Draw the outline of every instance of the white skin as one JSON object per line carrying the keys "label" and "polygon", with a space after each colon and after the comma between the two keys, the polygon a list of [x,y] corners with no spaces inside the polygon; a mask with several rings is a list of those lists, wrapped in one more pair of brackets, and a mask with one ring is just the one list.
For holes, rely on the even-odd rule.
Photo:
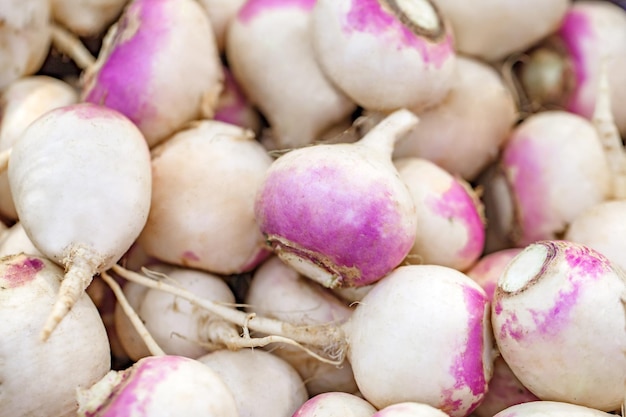
{"label": "white skin", "polygon": [[0,319],[3,324],[0,328],[0,357],[7,360],[1,360],[0,375],[2,386],[0,392],[1,416],[27,416],[39,417],[76,415],[76,389],[89,387],[106,374],[110,369],[110,350],[105,327],[95,306],[86,294],[82,295],[66,318],[44,344],[39,338],[39,333],[55,300],[63,275],[63,270],[45,258],[22,255],[15,255],[1,259],[0,268]]}
{"label": "white skin", "polygon": [[4,22],[0,29],[0,90],[6,88],[10,83],[23,76],[33,74],[39,70],[49,50],[51,39],[51,31],[49,22],[51,13],[49,0],[5,0],[0,11],[0,21]]}
{"label": "white skin", "polygon": [[[52,110],[30,125],[12,149],[8,175],[18,216],[27,234],[35,246],[50,259],[68,268],[67,277],[63,282],[59,300],[41,336],[47,337],[97,272],[108,269],[121,258],[137,237],[144,226],[149,212],[152,179],[149,150],[142,134],[129,120],[119,113],[103,107],[84,103]],[[102,204],[112,200],[116,204]]]}
{"label": "white skin", "polygon": [[224,52],[226,35],[230,23],[246,0],[198,0],[209,16],[215,36],[218,49],[220,53]]}
{"label": "white skin", "polygon": [[52,15],[55,20],[77,35],[82,36],[98,35],[108,28],[108,27],[120,13],[129,0],[51,0]]}
{"label": "white skin", "polygon": [[493,417],[609,417],[615,415],[591,408],[563,402],[549,401],[536,401],[512,406],[494,415]]}
{"label": "white skin", "polygon": [[301,405],[292,417],[371,417],[377,411],[372,405],[360,397],[352,394],[337,391],[319,394],[314,396]]}
{"label": "white skin", "polygon": [[232,392],[235,399],[240,417],[291,417],[295,410],[309,398],[303,380],[295,369],[285,361],[277,356],[259,349],[243,349],[238,351],[220,350],[199,357],[197,360],[207,365],[219,375]]}
{"label": "white skin", "polygon": [[[36,119],[48,111],[60,107],[76,103],[78,99],[78,93],[74,87],[64,81],[47,76],[39,75],[23,77],[11,83],[2,93],[0,100],[2,112],[2,123],[0,123],[0,151],[4,151],[12,147],[26,127]],[[6,218],[16,221],[17,215],[9,187],[7,174],[4,170],[0,175],[0,213]]]}

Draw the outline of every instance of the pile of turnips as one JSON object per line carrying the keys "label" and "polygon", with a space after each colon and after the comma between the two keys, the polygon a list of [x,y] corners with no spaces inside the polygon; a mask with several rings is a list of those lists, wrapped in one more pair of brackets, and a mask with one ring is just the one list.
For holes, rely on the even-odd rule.
{"label": "pile of turnips", "polygon": [[431,0],[0,0],[0,322],[0,417],[122,416],[305,417],[565,417],[626,416],[626,111],[626,10],[622,2],[594,0],[491,1]]}

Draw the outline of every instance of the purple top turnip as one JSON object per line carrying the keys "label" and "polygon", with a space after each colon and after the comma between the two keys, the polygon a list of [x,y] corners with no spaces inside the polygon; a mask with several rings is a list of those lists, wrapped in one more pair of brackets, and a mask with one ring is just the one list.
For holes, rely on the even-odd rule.
{"label": "purple top turnip", "polygon": [[122,113],[135,123],[143,133],[148,144],[152,146],[164,140],[188,122],[201,117],[212,117],[222,87],[223,77],[222,66],[216,47],[209,18],[195,0],[133,0],[128,5],[119,19],[108,31],[95,64],[85,71],[82,99],[88,102],[104,105]]}
{"label": "purple top turnip", "polygon": [[395,139],[415,126],[417,118],[407,110],[400,110],[387,117],[359,141],[353,144],[316,145],[294,150],[275,160],[267,172],[256,198],[255,215],[258,225],[268,244],[282,259],[304,275],[328,287],[365,285],[377,281],[394,268],[406,257],[415,239],[417,217],[414,203],[406,186],[402,181],[391,161],[391,153]]}
{"label": "purple top turnip", "polygon": [[315,5],[311,30],[317,59],[328,78],[360,106],[370,110],[390,111],[407,107],[421,110],[439,103],[451,89],[456,58],[451,28],[431,0],[396,1],[392,0],[318,0]]}

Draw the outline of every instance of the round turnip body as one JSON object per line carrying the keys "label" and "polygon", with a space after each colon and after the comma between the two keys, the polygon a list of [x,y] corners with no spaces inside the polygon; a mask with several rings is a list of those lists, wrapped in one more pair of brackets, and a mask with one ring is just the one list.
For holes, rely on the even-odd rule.
{"label": "round turnip body", "polygon": [[210,120],[204,120],[193,124],[153,150],[152,166],[153,178],[152,200],[149,217],[138,241],[147,254],[164,262],[191,267],[219,274],[232,274],[251,270],[270,253],[256,224],[253,209],[256,194],[272,160],[263,147],[253,139],[251,132],[237,126]]}
{"label": "round turnip body", "polygon": [[471,182],[492,162],[496,160],[500,149],[513,128],[517,118],[517,109],[511,92],[497,72],[491,67],[477,60],[466,57],[458,57],[451,90],[444,100],[434,107],[424,111],[412,110],[420,117],[420,123],[416,129],[399,141],[394,150],[393,158],[410,157],[418,157],[430,160],[454,175],[458,175]]}
{"label": "round turnip body", "polygon": [[58,301],[41,336],[46,338],[89,284],[96,273],[106,270],[116,263],[135,241],[145,224],[150,206],[151,180],[150,155],[144,136],[131,121],[116,111],[97,105],[82,103],[52,110],[29,125],[12,149],[8,170],[9,182],[19,219],[32,243],[47,257],[66,268],[66,277],[62,283]]}
{"label": "round turnip body", "polygon": [[77,415],[76,390],[90,386],[105,375],[110,369],[110,349],[106,331],[97,309],[86,294],[81,295],[72,310],[46,342],[40,340],[39,333],[54,303],[64,274],[62,269],[45,258],[31,255],[18,254],[2,258],[0,262],[0,320],[4,323],[0,327],[0,358],[0,385],[0,417],[26,416],[39,417]]}
{"label": "round turnip body", "polygon": [[392,146],[397,136],[413,128],[417,122],[416,117],[405,109],[391,114],[370,131],[364,138],[353,144],[316,145],[294,150],[275,160],[267,172],[256,198],[255,217],[262,233],[278,256],[304,275],[329,287],[366,285],[376,281],[396,267],[407,255],[415,238],[417,216],[412,198],[406,186],[401,180],[391,161]]}
{"label": "round turnip body", "polygon": [[311,30],[317,59],[330,80],[359,105],[370,110],[389,111],[405,107],[422,110],[440,102],[451,89],[456,56],[454,51],[452,31],[430,0],[396,1],[358,0],[318,0],[315,5]]}
{"label": "round turnip body", "polygon": [[621,299],[626,296],[626,277],[621,269],[614,267],[606,257],[585,246],[565,241],[541,241],[528,246],[510,262],[499,280],[493,299],[492,320],[496,342],[503,357],[514,373],[525,386],[542,400],[562,401],[607,411],[617,410],[624,398],[624,381],[626,377],[626,358],[624,354],[626,347],[626,318]]}
{"label": "round turnip body", "polygon": [[167,138],[190,121],[202,117],[212,117],[222,86],[223,76],[222,67],[209,19],[195,0],[133,0],[128,5],[119,19],[108,31],[95,64],[86,70],[84,77],[84,85],[81,95],[84,101],[104,105],[123,113],[139,127],[149,145],[153,146]]}
{"label": "round turnip body", "polygon": [[485,227],[483,219],[483,207],[477,194],[468,183],[455,177],[433,163],[425,159],[408,157],[394,160],[394,164],[413,197],[417,211],[418,221],[415,243],[405,261],[414,264],[437,264],[460,270],[468,269],[482,254],[485,238]]}
{"label": "round turnip body", "polygon": [[512,406],[494,415],[493,417],[609,417],[614,415],[591,408],[564,402],[548,401],[535,401],[531,402]]}
{"label": "round turnip body", "polygon": [[130,367],[122,371],[112,371],[88,389],[80,390],[78,394],[79,409],[77,416],[82,417],[114,417],[122,415],[131,415],[135,417],[166,417],[175,415],[194,416],[204,415],[226,417],[238,417],[237,407],[232,394],[218,374],[207,366],[196,360],[179,356],[166,355],[142,358]]}
{"label": "round turnip body", "polygon": [[377,411],[374,407],[362,398],[352,394],[338,391],[317,394],[302,404],[292,417],[370,417]]}
{"label": "round turnip body", "polygon": [[276,356],[262,350],[241,349],[237,351],[219,350],[198,358],[199,361],[207,365],[219,375],[231,391],[236,401],[240,417],[291,417],[295,410],[308,399],[308,394],[305,388],[304,383],[294,368],[285,361]]}

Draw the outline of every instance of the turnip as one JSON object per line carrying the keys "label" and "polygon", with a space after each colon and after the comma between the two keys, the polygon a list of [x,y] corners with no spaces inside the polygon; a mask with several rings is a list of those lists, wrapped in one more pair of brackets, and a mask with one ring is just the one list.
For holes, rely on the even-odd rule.
{"label": "turnip", "polygon": [[591,119],[595,107],[597,86],[602,66],[606,67],[611,93],[612,107],[617,126],[622,134],[626,134],[626,75],[623,70],[626,63],[626,11],[608,1],[574,1],[570,6],[556,33],[528,53],[529,57],[518,66],[518,74],[533,109],[554,105]]}
{"label": "turnip", "polygon": [[[254,273],[245,297],[246,311],[266,317],[274,318],[295,325],[310,325],[329,324],[338,325],[349,319],[353,311],[344,302],[333,295],[329,290],[299,274],[275,256],[263,263]],[[312,395],[330,391],[357,392],[357,388],[350,364],[347,360],[340,366],[322,362],[296,347],[287,345],[271,345],[271,352],[285,360],[295,368],[305,382],[308,393]]]}
{"label": "turnip", "polygon": [[460,270],[468,269],[482,254],[485,238],[485,227],[483,213],[483,206],[476,191],[465,181],[452,175],[445,170],[425,159],[414,157],[396,159],[394,163],[402,179],[408,187],[414,200],[419,221],[416,230],[416,237],[412,248],[405,262],[443,265]]}
{"label": "turnip", "polygon": [[88,36],[99,35],[107,29],[119,15],[122,11],[123,7],[129,2],[126,0],[50,0],[53,19],[77,35],[84,36]]}
{"label": "turnip", "polygon": [[256,197],[255,218],[268,244],[280,258],[304,275],[328,287],[367,285],[378,280],[401,263],[414,243],[417,224],[416,210],[411,195],[391,162],[391,155],[395,139],[413,128],[417,122],[417,117],[407,110],[399,110],[384,119],[358,142],[351,144],[322,144],[293,150],[275,160],[267,172]]}
{"label": "turnip", "polygon": [[8,85],[22,76],[34,74],[40,69],[49,50],[51,42],[50,13],[50,0],[3,0],[2,8],[0,8],[0,51],[0,90],[5,89]]}
{"label": "turnip", "polygon": [[[558,238],[566,229],[568,224],[585,210],[611,196],[613,184],[611,173],[602,145],[592,123],[580,116],[568,112],[555,110],[541,112],[530,116],[514,129],[504,145],[502,153],[491,177],[487,175],[480,181],[484,190],[483,199],[489,224],[487,250],[511,246],[522,247],[537,240]],[[495,241],[503,242],[499,244],[488,243]]]}
{"label": "turnip", "polygon": [[[502,357],[498,356],[494,362],[494,372],[489,384],[488,392],[474,413],[478,417],[490,417],[510,406],[539,399],[525,387],[514,374]],[[499,279],[509,262],[522,251],[522,248],[512,248],[493,252],[483,257],[465,273],[482,286],[491,301]]]}
{"label": "turnip", "polygon": [[439,103],[451,89],[456,59],[451,28],[431,0],[394,1],[390,0],[317,0],[313,13],[312,30],[313,44],[318,61],[330,80],[360,106],[370,110],[390,111],[405,107],[421,110]]}
{"label": "turnip", "polygon": [[[121,344],[126,354],[131,360],[136,361],[144,357],[151,355],[150,349],[146,346],[144,339],[134,326],[131,319],[123,309],[120,303],[117,303],[114,314],[114,325]],[[141,304],[149,289],[142,285],[132,282],[127,282],[123,288],[123,294],[131,308],[136,311]]]}
{"label": "turnip", "polygon": [[400,402],[422,402],[440,409],[453,417],[468,415],[484,397],[491,374],[494,354],[489,319],[489,304],[485,292],[468,276],[451,268],[434,265],[409,265],[399,267],[379,281],[358,305],[348,321],[342,325],[324,325],[300,327],[261,316],[251,317],[240,311],[203,300],[189,292],[114,266],[115,271],[132,280],[152,288],[159,288],[184,297],[213,313],[256,332],[289,338],[299,343],[313,354],[318,351],[322,359],[336,359],[333,363],[340,363],[344,355],[351,363],[358,388],[364,399],[379,408]]}
{"label": "turnip", "polygon": [[164,140],[192,120],[202,117],[212,117],[222,87],[223,73],[210,22],[200,5],[195,0],[134,0],[129,3],[121,17],[108,31],[95,64],[84,72],[84,86],[81,96],[84,101],[104,105],[122,113],[134,122],[143,133],[148,144],[152,146]]}
{"label": "turnip", "polygon": [[227,31],[232,19],[234,19],[239,10],[248,0],[198,0],[208,14],[215,36],[218,51],[223,52],[225,48],[226,39],[225,41]]}
{"label": "turnip", "polygon": [[[167,354],[195,358],[206,354],[209,350],[207,344],[211,338],[212,329],[220,325],[212,323],[216,321],[203,310],[197,309],[187,301],[161,291],[146,289],[145,294],[131,286],[129,290],[129,301],[146,327],[147,331],[153,336],[156,342]],[[222,303],[231,304],[235,303],[235,297],[222,278],[200,271],[161,264],[151,266],[150,270],[165,274],[175,283],[201,297]],[[122,344],[134,360],[138,359],[136,352],[146,353],[144,342],[134,334],[134,328],[129,328],[130,323],[121,312],[118,305],[116,316],[116,326],[122,338]],[[236,330],[229,324],[236,334]]]}
{"label": "turnip", "polygon": [[320,68],[313,50],[310,27],[315,0],[293,0],[278,2],[271,0],[250,0],[245,3],[229,26],[227,34],[226,57],[235,78],[251,102],[258,107],[269,123],[274,147],[279,149],[300,147],[316,141],[323,131],[352,113],[357,106],[330,82]]}
{"label": "turnip", "polygon": [[429,405],[413,402],[403,402],[390,405],[379,410],[379,411],[372,415],[372,417],[446,417],[449,415],[442,411]]}
{"label": "turnip", "polygon": [[[78,99],[78,93],[70,84],[52,77],[40,75],[23,77],[11,83],[2,93],[0,100],[0,109],[2,120],[0,124],[0,151],[5,151],[11,148],[28,125],[43,114],[52,109],[76,103]],[[17,220],[17,216],[10,191],[6,171],[0,174],[0,213],[3,217],[13,221]]]}
{"label": "turnip", "polygon": [[513,372],[526,387],[542,400],[561,401],[607,411],[617,410],[624,399],[624,382],[626,378],[626,330],[626,317],[621,299],[626,297],[626,276],[620,268],[613,266],[605,256],[583,245],[565,241],[539,241],[528,246],[509,263],[499,280],[493,299],[492,320],[495,337],[500,352]]}
{"label": "turnip", "polygon": [[270,253],[255,222],[253,209],[255,197],[265,174],[273,160],[248,130],[230,124],[209,120],[196,122],[153,150],[152,160],[153,184],[152,199],[149,217],[138,241],[146,253],[165,262],[196,268],[219,274],[232,274],[251,270]]}
{"label": "turnip", "polygon": [[516,52],[522,52],[537,42],[549,35],[557,29],[572,2],[568,0],[523,0],[502,2],[489,0],[475,1],[471,2],[451,0],[432,0],[440,9],[442,14],[449,19],[455,35],[456,47],[459,52],[488,61],[494,61],[502,59]]}
{"label": "turnip", "polygon": [[39,417],[77,415],[76,388],[87,388],[105,375],[110,369],[110,351],[106,331],[96,308],[88,296],[82,293],[65,319],[45,343],[40,340],[39,333],[55,301],[64,273],[62,269],[47,259],[31,255],[18,254],[0,258],[0,338],[2,342],[0,346],[0,417],[26,416]]}
{"label": "turnip", "polygon": [[88,389],[78,391],[79,408],[77,416],[82,417],[111,417],[125,415],[136,417],[195,416],[238,417],[237,407],[232,394],[220,377],[209,367],[195,360],[186,357],[166,355],[146,357],[138,361],[129,368],[122,371],[111,371]]}
{"label": "turnip", "polygon": [[151,184],[150,154],[144,137],[133,123],[117,111],[101,106],[83,103],[51,110],[28,126],[13,148],[8,169],[9,182],[19,219],[30,240],[45,256],[63,266],[67,271],[60,290],[58,300],[42,332],[42,338],[47,339],[97,273],[106,270],[116,263],[137,237],[145,224],[150,206]]}
{"label": "turnip", "polygon": [[301,378],[294,368],[285,361],[276,356],[262,350],[242,349],[237,351],[218,350],[202,356],[197,359],[208,366],[218,374],[233,394],[239,413],[239,417],[291,417],[295,410],[309,398]]}
{"label": "turnip", "polygon": [[564,402],[548,401],[536,401],[512,406],[496,414],[492,417],[609,417],[614,415],[591,408]]}
{"label": "turnip", "polygon": [[466,57],[458,57],[451,90],[444,100],[433,108],[423,111],[414,110],[420,117],[420,125],[399,142],[394,149],[394,158],[409,157],[420,157],[432,161],[452,174],[460,176],[471,182],[492,162],[496,160],[500,149],[515,124],[517,117],[517,111],[514,99],[502,78],[493,68],[477,60]]}
{"label": "turnip", "polygon": [[317,394],[302,404],[292,417],[371,417],[377,410],[370,404],[362,398],[352,394],[338,391]]}

